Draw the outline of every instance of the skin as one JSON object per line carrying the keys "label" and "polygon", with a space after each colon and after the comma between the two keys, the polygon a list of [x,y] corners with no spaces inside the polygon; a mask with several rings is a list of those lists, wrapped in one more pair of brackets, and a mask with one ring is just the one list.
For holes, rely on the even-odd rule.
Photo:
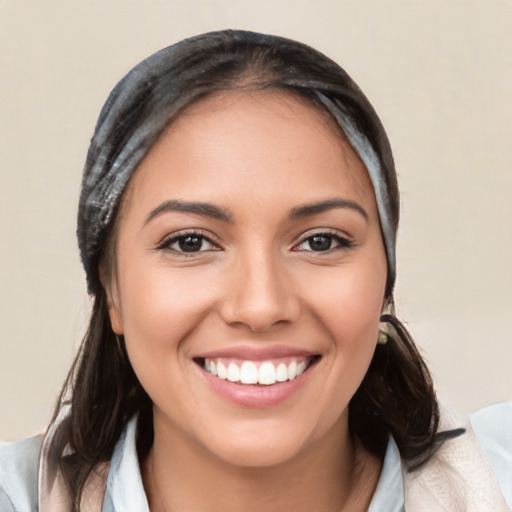
{"label": "skin", "polygon": [[[135,372],[154,403],[154,445],[141,470],[151,511],[261,511],[286,510],[303,511],[366,510],[378,480],[381,462],[372,458],[348,432],[348,404],[366,373],[375,348],[386,283],[386,260],[373,188],[362,162],[326,116],[302,100],[280,92],[228,92],[211,97],[189,108],[163,134],[140,165],[126,192],[117,226],[116,269],[107,286],[112,327],[117,334],[124,335],[129,356]],[[321,355],[298,392],[276,406],[259,408],[243,407],[220,396],[208,386],[195,359],[199,354],[240,344],[251,347],[269,346],[277,343]],[[229,212],[231,222],[192,212],[163,210],[146,220],[163,203],[174,200],[207,202]],[[358,207],[335,207],[291,220],[290,213],[298,207],[336,198],[351,202]],[[197,231],[210,239],[195,253],[181,254],[175,236]],[[331,237],[329,250],[313,251],[307,238],[322,232],[351,242],[347,245]]]}

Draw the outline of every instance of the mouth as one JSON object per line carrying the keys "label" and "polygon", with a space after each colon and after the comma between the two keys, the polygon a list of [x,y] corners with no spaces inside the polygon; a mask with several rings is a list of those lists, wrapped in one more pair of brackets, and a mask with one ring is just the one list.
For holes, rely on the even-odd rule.
{"label": "mouth", "polygon": [[206,357],[196,358],[195,361],[205,372],[219,379],[244,386],[271,386],[288,382],[293,381],[307,371],[320,359],[321,355],[314,355],[312,356],[291,356],[265,360],[258,360],[223,357]]}

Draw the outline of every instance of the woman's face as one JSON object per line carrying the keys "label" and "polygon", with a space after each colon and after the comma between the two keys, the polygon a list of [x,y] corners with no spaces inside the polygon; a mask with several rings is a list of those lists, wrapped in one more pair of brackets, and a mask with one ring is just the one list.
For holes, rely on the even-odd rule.
{"label": "woman's face", "polygon": [[244,466],[267,466],[290,460],[322,445],[328,449],[348,437],[348,404],[367,371],[376,343],[386,281],[386,260],[373,190],[364,165],[324,115],[300,99],[280,92],[229,93],[204,100],[190,108],[167,129],[140,165],[126,192],[118,225],[117,264],[109,291],[111,320],[115,332],[124,335],[129,356],[137,376],[154,403],[155,444],[162,436],[176,441],[183,448],[211,454],[227,462]]}

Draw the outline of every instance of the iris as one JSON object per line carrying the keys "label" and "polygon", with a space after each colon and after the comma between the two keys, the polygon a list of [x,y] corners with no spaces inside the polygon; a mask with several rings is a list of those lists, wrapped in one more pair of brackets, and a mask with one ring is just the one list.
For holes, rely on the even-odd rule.
{"label": "iris", "polygon": [[330,249],[332,241],[332,237],[323,235],[315,235],[309,239],[309,244],[310,248],[314,251],[324,251]]}
{"label": "iris", "polygon": [[202,247],[203,241],[203,237],[199,236],[192,235],[190,236],[180,237],[178,240],[178,244],[180,248],[183,252],[194,252],[199,251]]}

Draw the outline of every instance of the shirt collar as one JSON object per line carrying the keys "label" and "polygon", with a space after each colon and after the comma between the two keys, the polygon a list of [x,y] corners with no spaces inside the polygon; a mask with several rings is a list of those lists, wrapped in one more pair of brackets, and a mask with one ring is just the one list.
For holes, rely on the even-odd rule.
{"label": "shirt collar", "polygon": [[142,481],[136,446],[136,432],[137,422],[135,416],[129,422],[123,433],[115,446],[110,466],[104,500],[102,508],[102,512],[126,512],[136,510],[139,512],[149,512],[149,508]]}
{"label": "shirt collar", "polygon": [[402,463],[398,448],[392,436],[389,436],[388,442],[381,473],[376,490],[372,499],[368,512],[379,512],[384,510],[388,512],[404,512],[405,508],[405,499],[403,473]]}

